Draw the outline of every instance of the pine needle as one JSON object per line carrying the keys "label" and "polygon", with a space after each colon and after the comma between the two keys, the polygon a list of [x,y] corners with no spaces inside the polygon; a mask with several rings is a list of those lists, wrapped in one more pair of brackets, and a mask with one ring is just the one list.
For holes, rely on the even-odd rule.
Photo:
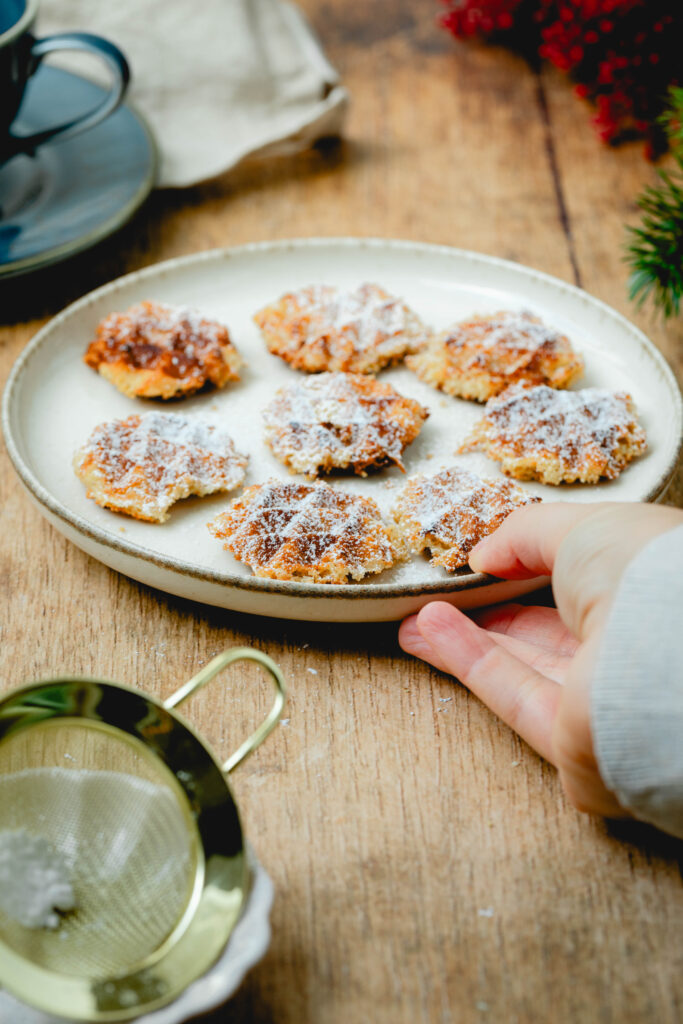
{"label": "pine needle", "polygon": [[629,294],[639,307],[650,297],[666,319],[680,313],[683,300],[683,88],[675,87],[670,90],[670,107],[661,119],[669,140],[676,165],[672,173],[658,171],[659,184],[644,188],[637,201],[642,214],[640,227],[628,227],[629,238],[626,252],[626,261],[630,267]]}

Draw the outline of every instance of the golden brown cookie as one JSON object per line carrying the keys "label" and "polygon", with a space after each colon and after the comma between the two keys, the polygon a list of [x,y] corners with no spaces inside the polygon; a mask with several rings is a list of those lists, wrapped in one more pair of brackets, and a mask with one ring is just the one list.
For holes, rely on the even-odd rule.
{"label": "golden brown cookie", "polygon": [[312,373],[327,371],[344,371],[362,373],[373,373],[399,360],[425,343],[431,332],[405,303],[374,284],[363,284],[352,290],[343,290],[329,285],[313,285],[285,295],[255,314],[254,319],[261,330],[269,350],[283,359],[296,369]]}
{"label": "golden brown cookie", "polygon": [[342,584],[388,568],[403,555],[403,546],[392,525],[385,523],[375,502],[370,499],[353,495],[322,482],[310,484],[273,480],[248,488],[208,525],[209,529],[237,559],[250,566],[256,576],[284,580],[303,580],[319,583]]}
{"label": "golden brown cookie", "polygon": [[393,463],[403,469],[402,452],[417,436],[429,413],[419,403],[403,396],[391,386],[367,375],[332,372],[309,376],[279,390],[264,411],[266,441],[277,458],[294,472],[313,476],[336,469],[353,469],[356,474],[365,476],[369,470]]}
{"label": "golden brown cookie", "polygon": [[221,388],[229,381],[239,380],[238,372],[242,359],[231,341],[227,328],[186,307],[173,307],[146,300],[122,313],[111,313],[101,321],[83,359],[127,396],[166,399],[182,397],[193,393],[208,385]]}
{"label": "golden brown cookie", "polygon": [[499,462],[504,473],[521,480],[537,480],[547,484],[582,482],[595,483],[602,478],[615,479],[628,463],[646,450],[646,435],[635,417],[635,408],[630,394],[593,388],[571,391],[557,391],[543,385],[529,388],[515,385],[487,403],[484,415],[459,451],[482,449],[491,458]]}
{"label": "golden brown cookie", "polygon": [[522,381],[532,384],[546,384],[554,388],[565,388],[583,372],[583,359],[573,349],[567,337],[544,325],[539,318],[528,312],[503,312],[487,316],[477,316],[457,324],[438,335],[418,352],[407,357],[406,364],[425,382],[453,396],[484,402],[514,383]]}
{"label": "golden brown cookie", "polygon": [[471,472],[454,466],[431,477],[418,476],[409,480],[392,513],[401,533],[412,550],[417,553],[429,549],[431,564],[453,571],[466,565],[472,548],[482,539],[494,531],[515,508],[540,500],[525,493],[518,485],[506,480],[483,479]]}
{"label": "golden brown cookie", "polygon": [[73,461],[75,472],[87,487],[87,497],[104,507],[150,522],[162,522],[168,519],[168,510],[174,502],[190,495],[203,495],[235,489],[243,480],[248,459],[235,450],[232,440],[222,428],[204,419],[171,413],[151,412],[101,424],[95,428],[88,440],[75,454]]}

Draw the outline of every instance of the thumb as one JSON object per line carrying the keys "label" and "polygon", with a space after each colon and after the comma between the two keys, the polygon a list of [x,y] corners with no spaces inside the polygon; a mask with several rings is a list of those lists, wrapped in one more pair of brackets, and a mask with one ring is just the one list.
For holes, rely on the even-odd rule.
{"label": "thumb", "polygon": [[577,503],[553,502],[528,505],[512,512],[498,529],[475,546],[470,555],[469,564],[474,571],[485,572],[507,579],[523,579],[552,574],[558,550],[562,542],[575,526],[601,509],[608,507],[606,503],[585,505]]}

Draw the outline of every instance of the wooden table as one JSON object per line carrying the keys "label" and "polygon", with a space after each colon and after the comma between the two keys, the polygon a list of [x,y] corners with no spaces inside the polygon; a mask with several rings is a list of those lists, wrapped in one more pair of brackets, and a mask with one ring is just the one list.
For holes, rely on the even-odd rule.
{"label": "wooden table", "polygon": [[[289,683],[288,720],[233,779],[247,831],[276,886],[272,946],[231,1003],[205,1020],[289,1024],[408,1024],[419,1022],[581,1022],[676,1022],[683,1018],[681,844],[640,828],[608,827],[569,808],[553,771],[453,680],[401,654],[395,625],[324,626],[249,617],[192,604],[135,584],[86,556],[45,523],[21,490],[2,453],[2,686],[62,673],[97,674],[167,694],[215,653],[232,644],[253,644],[280,661]],[[345,140],[300,156],[247,167],[203,187],[155,194],[132,225],[98,250],[51,272],[16,282],[2,295],[0,346],[3,380],[24,345],[49,314],[110,277],[179,254],[255,240],[317,235],[370,235],[424,240],[494,253],[578,283],[639,322],[671,361],[681,350],[681,324],[665,327],[635,313],[626,298],[622,224],[634,215],[636,193],[655,176],[638,145],[611,151],[595,140],[588,110],[553,71],[533,72],[520,60],[496,49],[456,43],[435,25],[439,5],[411,0],[309,0],[304,4],[354,97]],[[243,685],[197,696],[191,716],[221,751],[231,751],[266,702],[250,676]],[[679,474],[668,500],[682,500],[683,476]]]}

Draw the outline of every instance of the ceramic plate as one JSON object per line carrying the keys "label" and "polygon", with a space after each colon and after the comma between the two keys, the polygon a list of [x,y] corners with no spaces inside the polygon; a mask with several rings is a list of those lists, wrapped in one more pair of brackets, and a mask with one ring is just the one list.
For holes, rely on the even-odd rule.
{"label": "ceramic plate", "polygon": [[[622,316],[583,292],[547,275],[501,260],[448,248],[393,241],[316,239],[254,245],[196,255],[149,267],[102,287],[67,308],[40,331],[18,361],[6,389],[3,412],[6,443],[15,468],[44,515],[73,542],[104,563],[129,576],[170,593],[230,609],[291,618],[340,621],[388,620],[406,615],[437,595],[469,608],[531,590],[533,583],[503,583],[478,573],[451,577],[419,556],[362,584],[337,586],[256,579],[210,536],[205,524],[228,504],[225,494],[176,504],[167,524],[147,524],[108,512],[88,500],[71,467],[72,454],[99,422],[160,406],[123,396],[82,362],[82,355],[101,317],[146,298],[193,306],[226,323],[247,364],[241,383],[183,401],[183,412],[221,417],[228,423],[238,449],[250,455],[247,484],[288,474],[263,444],[260,411],[278,387],[297,378],[297,373],[267,351],[251,318],[255,310],[288,290],[316,281],[348,286],[373,280],[406,299],[427,323],[440,328],[471,313],[526,308],[567,334],[585,357],[586,372],[581,384],[630,390],[649,438],[649,450],[615,481],[593,486],[524,486],[545,499],[584,502],[653,500],[662,494],[674,469],[681,436],[681,399],[671,371],[650,341]],[[382,377],[430,408],[431,415],[416,442],[405,452],[406,471],[432,473],[454,462],[453,450],[482,412],[480,405],[443,396],[402,367],[383,372]],[[405,477],[393,467],[363,480],[336,478],[333,486],[374,497],[383,509],[389,510]],[[495,464],[476,452],[456,459],[461,465],[492,476],[500,475]]]}
{"label": "ceramic plate", "polygon": [[[137,113],[125,104],[100,124],[68,140],[54,140],[40,147],[34,156],[18,155],[0,166],[0,280],[48,266],[88,248],[120,228],[141,205],[153,185],[156,169],[156,156],[151,134]],[[17,134],[29,134],[93,108],[101,102],[106,90],[74,74],[44,65],[32,78],[14,128]]]}

